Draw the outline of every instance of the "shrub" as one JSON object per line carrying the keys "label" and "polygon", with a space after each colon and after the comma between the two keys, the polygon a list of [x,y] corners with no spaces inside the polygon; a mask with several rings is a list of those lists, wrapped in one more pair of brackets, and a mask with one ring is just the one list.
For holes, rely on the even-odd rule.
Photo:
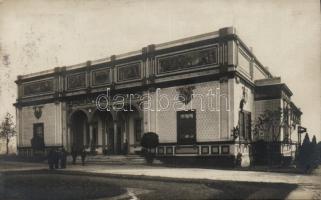
{"label": "shrub", "polygon": [[152,164],[155,156],[153,152],[151,152],[151,149],[153,149],[157,147],[159,143],[159,138],[157,134],[153,132],[148,132],[143,134],[141,141],[141,145],[143,148],[142,152],[144,153],[145,158],[148,164],[149,163]]}
{"label": "shrub", "polygon": [[157,134],[153,132],[146,132],[148,133],[144,133],[144,135],[142,137],[141,142],[141,146],[149,150],[150,152],[150,149],[156,148],[159,143],[159,138]]}

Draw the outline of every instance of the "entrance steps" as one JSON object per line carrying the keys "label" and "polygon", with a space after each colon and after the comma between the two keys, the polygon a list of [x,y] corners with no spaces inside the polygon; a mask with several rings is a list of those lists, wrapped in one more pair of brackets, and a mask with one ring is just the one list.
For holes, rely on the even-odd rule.
{"label": "entrance steps", "polygon": [[[129,154],[131,155],[87,155],[86,158],[85,162],[87,163],[96,164],[113,164],[117,165],[136,164],[146,164],[145,158],[139,155]],[[80,156],[78,156],[76,161],[77,163],[81,163],[81,159]],[[68,161],[71,162],[72,162],[72,157],[70,156],[68,156]]]}

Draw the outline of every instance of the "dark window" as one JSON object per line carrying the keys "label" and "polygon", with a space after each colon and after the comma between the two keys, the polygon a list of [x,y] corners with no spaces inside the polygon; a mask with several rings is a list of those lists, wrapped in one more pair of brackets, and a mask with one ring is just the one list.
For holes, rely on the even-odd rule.
{"label": "dark window", "polygon": [[33,124],[33,138],[31,140],[31,145],[33,149],[38,150],[43,150],[45,145],[44,142],[44,124],[42,123],[37,123]]}
{"label": "dark window", "polygon": [[34,127],[33,136],[34,137],[36,137],[44,139],[44,124],[42,123],[36,123],[35,125],[34,123],[33,129]]}
{"label": "dark window", "polygon": [[251,140],[251,113],[246,111],[240,111],[239,114],[239,123],[240,137],[243,139],[247,140]]}
{"label": "dark window", "polygon": [[138,143],[141,141],[141,134],[142,130],[141,125],[142,120],[140,119],[136,119],[134,124],[134,128],[135,132],[134,131],[135,137],[135,142]]}
{"label": "dark window", "polygon": [[177,140],[179,144],[194,144],[196,141],[196,115],[195,111],[191,111],[178,111],[177,114]]}

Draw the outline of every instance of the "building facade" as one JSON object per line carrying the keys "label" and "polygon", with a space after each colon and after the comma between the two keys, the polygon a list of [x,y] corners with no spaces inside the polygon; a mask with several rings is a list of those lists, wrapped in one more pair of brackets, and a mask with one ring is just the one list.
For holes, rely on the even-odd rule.
{"label": "building facade", "polygon": [[[284,155],[292,155],[297,137],[294,130],[300,123],[301,112],[291,100],[292,92],[279,78],[273,76],[259,61],[252,52],[237,35],[233,26],[213,32],[157,45],[152,44],[137,51],[66,67],[57,67],[51,70],[17,77],[18,95],[16,103],[18,138],[18,154],[32,155],[32,138],[42,141],[44,149],[65,147],[69,151],[74,147],[85,147],[98,153],[115,154],[133,154],[141,151],[140,140],[143,133],[154,132],[158,134],[160,143],[155,152],[160,157],[190,156],[195,157],[235,157],[242,153],[242,165],[249,164],[251,142],[259,140],[284,142],[281,150]],[[262,128],[253,129],[260,126],[255,122],[268,110],[273,111],[281,110],[283,114],[279,117],[277,126]]]}

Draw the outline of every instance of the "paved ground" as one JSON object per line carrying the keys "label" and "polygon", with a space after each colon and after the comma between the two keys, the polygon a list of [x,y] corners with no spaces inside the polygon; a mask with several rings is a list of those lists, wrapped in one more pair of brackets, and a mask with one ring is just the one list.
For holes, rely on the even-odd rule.
{"label": "paved ground", "polygon": [[[227,191],[217,186],[217,181],[233,184],[242,182],[241,186],[229,188],[232,190],[237,190],[236,188],[244,188],[240,191],[245,191],[250,192],[249,188],[253,188],[263,183],[267,185],[261,185],[262,187],[256,189],[260,191],[260,195],[266,194],[267,196],[255,196],[258,197],[266,197],[277,190],[276,184],[281,184],[289,186],[296,186],[291,188],[286,188],[287,191],[286,196],[282,196],[282,198],[293,199],[321,199],[321,170],[320,166],[312,175],[304,175],[280,173],[264,172],[239,171],[235,170],[202,169],[196,168],[173,168],[158,166],[136,165],[91,165],[93,164],[82,166],[78,164],[76,165],[69,165],[67,169],[63,170],[57,170],[58,173],[69,174],[90,174],[96,177],[103,177],[116,178],[120,176],[122,177],[133,178],[140,180],[146,179],[150,181],[154,180],[163,181],[169,178],[170,181],[181,180],[196,182],[194,181],[204,182],[208,185],[212,181],[216,182],[212,188],[216,189],[220,188],[220,191]],[[18,163],[10,162],[5,162],[0,165],[0,172],[15,171],[29,170],[33,169],[38,170],[48,168],[45,164]],[[251,186],[244,187],[244,182],[248,182]],[[279,188],[281,193],[283,186]],[[243,193],[248,199],[247,193]],[[201,186],[193,186],[197,188]]]}
{"label": "paved ground", "polygon": [[78,165],[74,166],[70,166],[68,170],[103,174],[144,176],[151,177],[161,177],[185,179],[189,179],[200,180],[198,179],[209,180],[234,181],[238,181],[274,183],[289,183],[298,185],[298,188],[289,194],[288,199],[321,199],[321,166],[311,175],[304,175],[280,173],[266,172],[255,172],[247,171],[227,170],[209,169],[189,168],[172,168],[156,166],[157,167],[149,166],[103,166],[95,165],[82,167]]}

